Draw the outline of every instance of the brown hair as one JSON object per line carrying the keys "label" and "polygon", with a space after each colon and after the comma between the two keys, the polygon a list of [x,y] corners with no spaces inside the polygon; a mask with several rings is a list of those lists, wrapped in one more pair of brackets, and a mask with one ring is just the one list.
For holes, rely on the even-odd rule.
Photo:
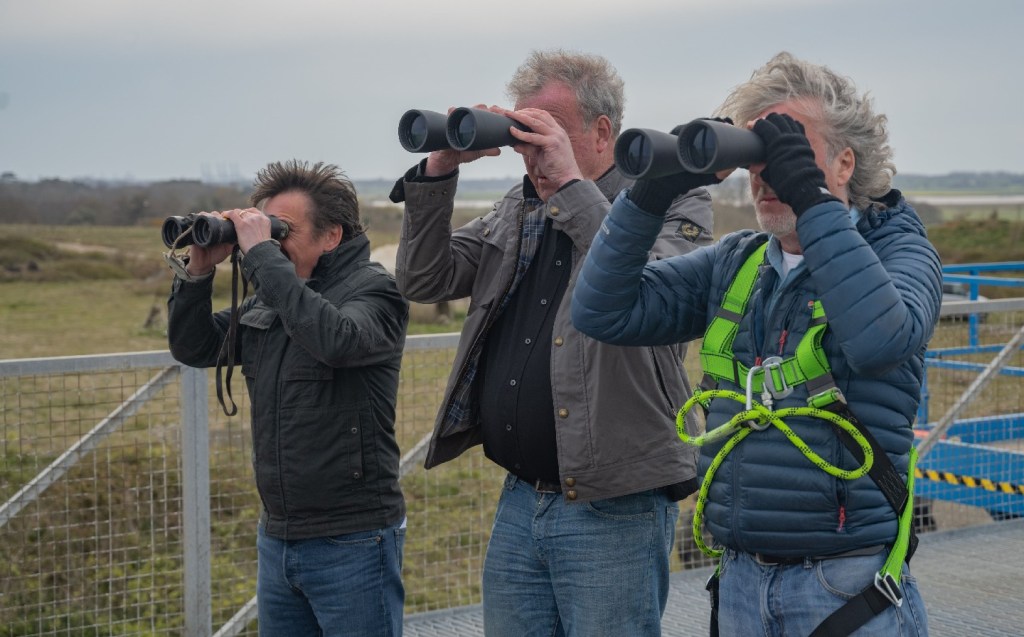
{"label": "brown hair", "polygon": [[359,217],[359,203],[354,185],[336,165],[319,162],[311,166],[306,162],[293,159],[287,162],[274,162],[268,165],[257,174],[250,200],[253,206],[260,206],[267,200],[279,194],[294,191],[305,193],[312,202],[311,218],[314,236],[321,237],[330,227],[341,225],[343,232],[343,242],[365,233]]}

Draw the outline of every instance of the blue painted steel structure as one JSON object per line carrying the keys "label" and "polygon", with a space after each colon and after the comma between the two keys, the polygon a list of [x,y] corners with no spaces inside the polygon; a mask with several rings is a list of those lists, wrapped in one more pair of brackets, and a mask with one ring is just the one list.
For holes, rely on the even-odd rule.
{"label": "blue painted steel structure", "polygon": [[[925,498],[937,498],[986,509],[996,518],[1024,516],[1024,413],[1013,413],[957,420],[917,467],[925,474],[915,482],[916,495]],[[1024,261],[943,266],[944,282],[967,284],[970,300],[978,300],[980,285],[1024,287],[1024,278],[985,276],[997,272],[1024,272]],[[980,373],[986,368],[986,364],[956,359],[977,354],[997,354],[1004,345],[981,345],[979,341],[980,314],[973,312],[968,314],[969,345],[965,347],[941,348],[927,351],[926,370],[948,369]],[[925,436],[935,425],[929,422],[927,373],[918,418],[919,426],[916,432]],[[998,372],[1003,376],[1024,377],[1024,368],[1007,366]]]}

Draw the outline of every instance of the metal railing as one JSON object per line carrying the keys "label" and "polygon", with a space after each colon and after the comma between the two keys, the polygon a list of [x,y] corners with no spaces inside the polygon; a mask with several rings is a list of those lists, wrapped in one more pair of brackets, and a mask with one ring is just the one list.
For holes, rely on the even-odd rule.
{"label": "metal railing", "polygon": [[[210,372],[178,365],[166,351],[112,355],[0,361],[0,636],[84,634],[159,635],[255,634],[255,527],[260,509],[252,478],[248,407],[243,391],[238,416],[229,419],[212,406]],[[984,523],[1014,515],[1024,496],[1012,489],[1024,481],[1024,435],[1020,346],[1008,344],[1024,323],[1024,299],[949,305],[932,343],[937,356],[929,356],[928,384],[930,412],[954,417],[921,425],[920,434],[930,448],[918,485],[923,497],[922,528],[946,528]],[[407,614],[480,602],[480,570],[503,473],[474,450],[429,472],[422,470],[422,456],[448,376],[458,334],[409,337],[402,367],[396,427],[402,458],[402,487],[407,500],[409,525],[403,570],[407,593]],[[673,568],[707,564],[694,554],[684,514]],[[974,338],[968,334],[969,316],[986,312]]]}

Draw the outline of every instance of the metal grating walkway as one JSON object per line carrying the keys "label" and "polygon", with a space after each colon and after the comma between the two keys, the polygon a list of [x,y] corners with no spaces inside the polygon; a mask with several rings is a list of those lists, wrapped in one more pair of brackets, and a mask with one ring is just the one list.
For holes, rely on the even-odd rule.
{"label": "metal grating walkway", "polygon": [[[923,534],[917,554],[913,559],[912,570],[919,583],[929,614],[929,633],[933,637],[1013,637],[1024,635],[1024,520],[1015,520],[955,530]],[[708,633],[708,604],[704,584],[710,573],[709,568],[677,572],[672,575],[668,604],[663,620],[663,634],[667,637],[705,637]],[[483,635],[481,608],[477,605],[410,615],[405,618],[405,637],[475,637]]]}

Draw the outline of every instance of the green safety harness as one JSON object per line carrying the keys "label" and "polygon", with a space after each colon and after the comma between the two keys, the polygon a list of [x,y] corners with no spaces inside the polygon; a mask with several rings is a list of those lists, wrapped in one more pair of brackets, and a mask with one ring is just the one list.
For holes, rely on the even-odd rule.
{"label": "green safety harness", "polygon": [[[813,301],[810,325],[791,358],[771,357],[749,368],[733,357],[732,345],[753,290],[767,247],[767,242],[755,250],[742,265],[725,294],[720,308],[706,330],[700,355],[705,377],[677,415],[677,433],[684,443],[697,446],[728,438],[711,462],[698,493],[693,523],[693,537],[699,549],[710,558],[721,558],[723,551],[709,548],[703,540],[701,528],[710,485],[716,472],[730,451],[751,434],[775,426],[817,467],[839,479],[852,480],[868,475],[880,489],[899,517],[898,533],[887,560],[870,585],[827,618],[812,632],[812,637],[838,637],[848,635],[892,605],[901,606],[904,599],[899,586],[903,562],[909,560],[916,547],[917,539],[913,531],[913,484],[917,452],[911,447],[908,477],[905,484],[877,439],[854,416],[834,380],[821,342],[827,327],[827,319],[820,301]],[[784,421],[790,417],[812,417],[828,422],[861,466],[847,471],[829,463],[812,450]],[[694,405],[700,404],[706,415],[714,398],[727,398],[743,403],[745,407],[723,425],[700,436],[690,437],[685,430],[685,416]],[[794,387],[804,383],[808,392],[807,407],[793,407],[772,411],[774,402],[790,395]],[[717,637],[718,581],[721,566],[720,562],[707,586],[712,598],[711,636]],[[722,380],[734,383],[745,390],[745,394],[716,388]],[[761,403],[754,400],[754,393],[760,394]]]}

